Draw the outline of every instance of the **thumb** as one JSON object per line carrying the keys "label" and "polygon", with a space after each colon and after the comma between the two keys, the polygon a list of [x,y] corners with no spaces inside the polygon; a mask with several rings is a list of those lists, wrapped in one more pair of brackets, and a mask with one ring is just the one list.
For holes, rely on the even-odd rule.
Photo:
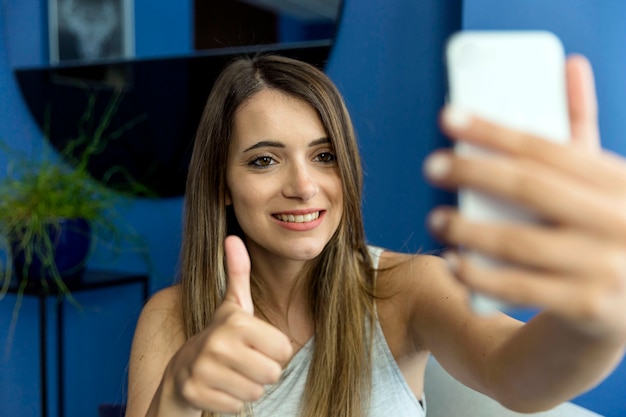
{"label": "thumb", "polygon": [[233,236],[228,236],[225,240],[226,263],[227,269],[227,287],[225,299],[237,304],[247,312],[252,315],[254,311],[250,288],[250,259],[243,241],[239,237]]}

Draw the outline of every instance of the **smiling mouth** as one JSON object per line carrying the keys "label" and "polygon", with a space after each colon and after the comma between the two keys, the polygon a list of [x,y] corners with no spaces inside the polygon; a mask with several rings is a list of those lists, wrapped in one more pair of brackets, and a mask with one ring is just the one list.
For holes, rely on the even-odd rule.
{"label": "smiling mouth", "polygon": [[318,219],[320,215],[320,211],[302,215],[278,214],[272,215],[277,219],[284,222],[295,223],[304,223],[313,221]]}

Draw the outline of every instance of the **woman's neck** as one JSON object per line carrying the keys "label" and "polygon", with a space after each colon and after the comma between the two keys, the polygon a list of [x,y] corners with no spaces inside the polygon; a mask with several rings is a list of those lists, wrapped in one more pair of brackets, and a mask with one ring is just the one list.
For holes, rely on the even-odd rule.
{"label": "woman's neck", "polygon": [[311,317],[304,277],[302,275],[304,268],[304,263],[300,262],[298,266],[293,263],[285,264],[278,268],[273,264],[267,269],[268,263],[254,263],[253,276],[255,293],[256,315],[265,320],[285,333],[291,340],[296,350],[306,343],[313,334],[314,330],[313,318]]}

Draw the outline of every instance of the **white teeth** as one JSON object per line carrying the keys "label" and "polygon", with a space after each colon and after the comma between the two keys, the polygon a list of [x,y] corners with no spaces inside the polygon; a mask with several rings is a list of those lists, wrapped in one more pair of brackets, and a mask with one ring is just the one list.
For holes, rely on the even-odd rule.
{"label": "white teeth", "polygon": [[309,222],[315,220],[319,218],[319,212],[316,212],[303,215],[290,215],[278,214],[274,216],[282,221],[286,222],[299,223]]}

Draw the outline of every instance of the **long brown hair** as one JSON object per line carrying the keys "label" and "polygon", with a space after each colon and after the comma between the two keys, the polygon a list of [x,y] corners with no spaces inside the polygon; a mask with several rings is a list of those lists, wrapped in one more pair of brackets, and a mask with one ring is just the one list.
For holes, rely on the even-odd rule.
{"label": "long brown hair", "polygon": [[306,102],[316,110],[334,147],[343,190],[343,216],[338,228],[319,256],[308,264],[302,277],[315,332],[314,352],[304,395],[301,401],[301,417],[337,416],[350,417],[366,415],[371,387],[371,340],[374,311],[374,274],[365,239],[361,208],[362,186],[362,170],[354,130],[342,97],[332,82],[323,72],[309,64],[280,56],[269,55],[250,58],[239,58],[229,64],[217,79],[207,102],[195,140],[186,189],[184,234],[181,258],[182,307],[187,339],[206,328],[225,294],[226,280],[224,253],[224,240],[228,233],[233,233],[226,205],[226,165],[236,109],[262,89],[273,89]]}

